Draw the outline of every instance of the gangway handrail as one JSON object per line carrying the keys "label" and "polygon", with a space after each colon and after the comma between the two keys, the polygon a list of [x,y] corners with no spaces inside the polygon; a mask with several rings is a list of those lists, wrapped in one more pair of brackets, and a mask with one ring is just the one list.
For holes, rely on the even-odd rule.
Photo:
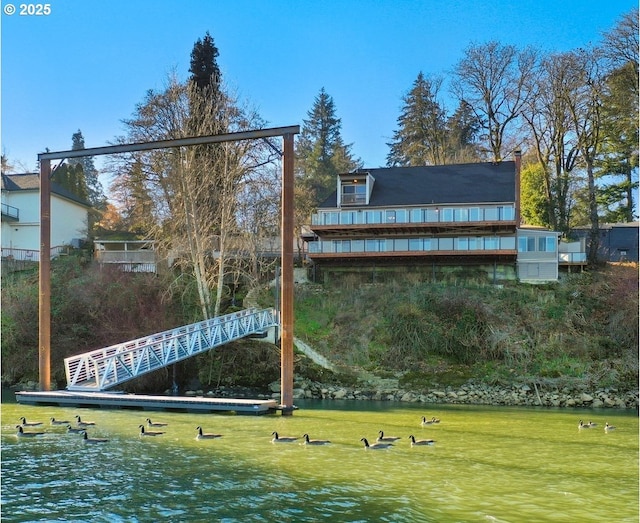
{"label": "gangway handrail", "polygon": [[277,312],[273,309],[260,310],[251,308],[187,325],[67,358],[64,360],[67,379],[67,389],[74,391],[103,391],[129,380],[240,338],[263,332],[278,325]]}

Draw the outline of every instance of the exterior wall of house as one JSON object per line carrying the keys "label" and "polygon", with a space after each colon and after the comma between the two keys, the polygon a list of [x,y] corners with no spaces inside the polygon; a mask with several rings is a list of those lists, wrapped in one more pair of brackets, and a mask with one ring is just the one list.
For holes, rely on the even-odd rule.
{"label": "exterior wall of house", "polygon": [[558,280],[558,251],[559,233],[542,229],[528,229],[524,228],[518,230],[517,238],[518,248],[517,264],[518,272],[518,280],[525,282],[549,282]]}
{"label": "exterior wall of house", "polygon": [[[3,203],[19,209],[19,221],[2,221],[2,249],[22,249],[40,251],[40,203],[38,191],[7,191],[3,196]],[[51,194],[51,246],[69,245],[75,238],[86,238],[88,225],[88,211],[86,207],[70,200]]]}

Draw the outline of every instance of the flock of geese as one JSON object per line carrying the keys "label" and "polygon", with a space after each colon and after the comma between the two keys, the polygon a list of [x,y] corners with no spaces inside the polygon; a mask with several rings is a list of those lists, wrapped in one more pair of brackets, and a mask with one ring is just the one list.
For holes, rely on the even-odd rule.
{"label": "flock of geese", "polygon": [[[76,414],[74,427],[69,420],[61,420],[51,417],[50,422],[52,426],[67,426],[67,433],[81,434],[83,443],[89,444],[108,443],[108,438],[89,437],[87,428],[96,426],[96,422],[83,420],[80,416]],[[321,439],[312,439],[307,432],[300,437],[290,436],[282,436],[274,430],[271,435],[271,442],[275,444],[288,443],[298,443],[302,445],[318,446],[331,444],[331,440]],[[20,424],[16,426],[17,430],[16,437],[21,438],[32,438],[44,435],[45,431],[34,430],[34,428],[41,427],[44,423],[37,421],[27,421],[25,417],[20,417]],[[361,438],[365,449],[376,450],[389,449],[401,438],[396,436],[387,436],[380,430],[375,442],[370,443],[366,437]],[[150,437],[162,436],[167,431],[158,429],[164,429],[169,424],[160,422],[153,422],[150,418],[146,418],[146,425],[139,424],[139,438]],[[196,440],[205,440],[221,438],[222,434],[206,432],[199,425],[196,429]],[[409,435],[410,447],[432,445],[436,441],[432,439],[416,439],[414,435]],[[429,419],[422,417],[421,425],[425,426],[441,422],[435,417]]]}
{"label": "flock of geese", "polygon": [[[83,442],[87,444],[96,444],[109,442],[108,438],[89,437],[87,428],[97,425],[92,421],[85,421],[77,414],[75,418],[76,422],[74,427],[68,420],[61,420],[51,417],[50,422],[52,426],[67,426],[67,433],[81,434]],[[304,445],[315,446],[328,445],[332,441],[324,439],[311,439],[308,433],[303,434],[301,438],[293,436],[282,436],[274,430],[271,435],[271,442],[275,444],[297,443]],[[381,429],[375,441],[370,443],[366,436],[359,439],[364,445],[365,450],[386,450],[391,448],[402,438],[397,436],[387,436]],[[38,421],[27,421],[25,417],[20,417],[20,424],[16,425],[18,438],[32,438],[44,435],[44,431],[36,430],[44,424]],[[164,429],[169,424],[161,422],[153,422],[150,418],[146,418],[146,425],[139,424],[139,438],[162,436],[167,431],[158,429]],[[205,432],[201,426],[197,426],[195,440],[207,440],[221,438],[223,434]],[[435,445],[435,439],[416,439],[414,435],[409,435],[410,447]],[[423,416],[421,420],[421,426],[424,427],[440,423],[440,419],[433,417],[429,419]],[[591,421],[586,422],[579,420],[578,430],[595,428],[599,425]],[[605,422],[604,431],[609,432],[617,428]]]}

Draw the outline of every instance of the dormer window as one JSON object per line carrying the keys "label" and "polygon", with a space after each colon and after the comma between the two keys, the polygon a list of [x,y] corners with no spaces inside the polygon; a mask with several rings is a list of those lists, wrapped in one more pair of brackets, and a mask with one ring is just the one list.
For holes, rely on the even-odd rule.
{"label": "dormer window", "polygon": [[367,198],[367,189],[365,180],[359,180],[355,179],[350,181],[342,181],[341,188],[341,205],[365,205]]}

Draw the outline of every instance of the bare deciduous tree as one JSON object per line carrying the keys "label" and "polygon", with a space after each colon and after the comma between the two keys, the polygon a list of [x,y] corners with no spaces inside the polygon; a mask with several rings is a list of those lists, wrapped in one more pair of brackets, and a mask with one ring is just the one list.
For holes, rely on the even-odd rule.
{"label": "bare deciduous tree", "polygon": [[[530,78],[535,74],[537,62],[537,52],[530,48],[520,50],[510,45],[503,45],[495,41],[480,45],[473,44],[466,49],[464,58],[458,63],[453,72],[452,91],[461,102],[466,102],[474,111],[478,121],[483,123],[486,134],[486,152],[492,161],[500,161],[512,151],[505,150],[512,137],[508,132],[518,124],[518,119],[530,93],[527,88],[531,83]],[[511,143],[510,147],[514,149],[519,148],[519,143]]]}

